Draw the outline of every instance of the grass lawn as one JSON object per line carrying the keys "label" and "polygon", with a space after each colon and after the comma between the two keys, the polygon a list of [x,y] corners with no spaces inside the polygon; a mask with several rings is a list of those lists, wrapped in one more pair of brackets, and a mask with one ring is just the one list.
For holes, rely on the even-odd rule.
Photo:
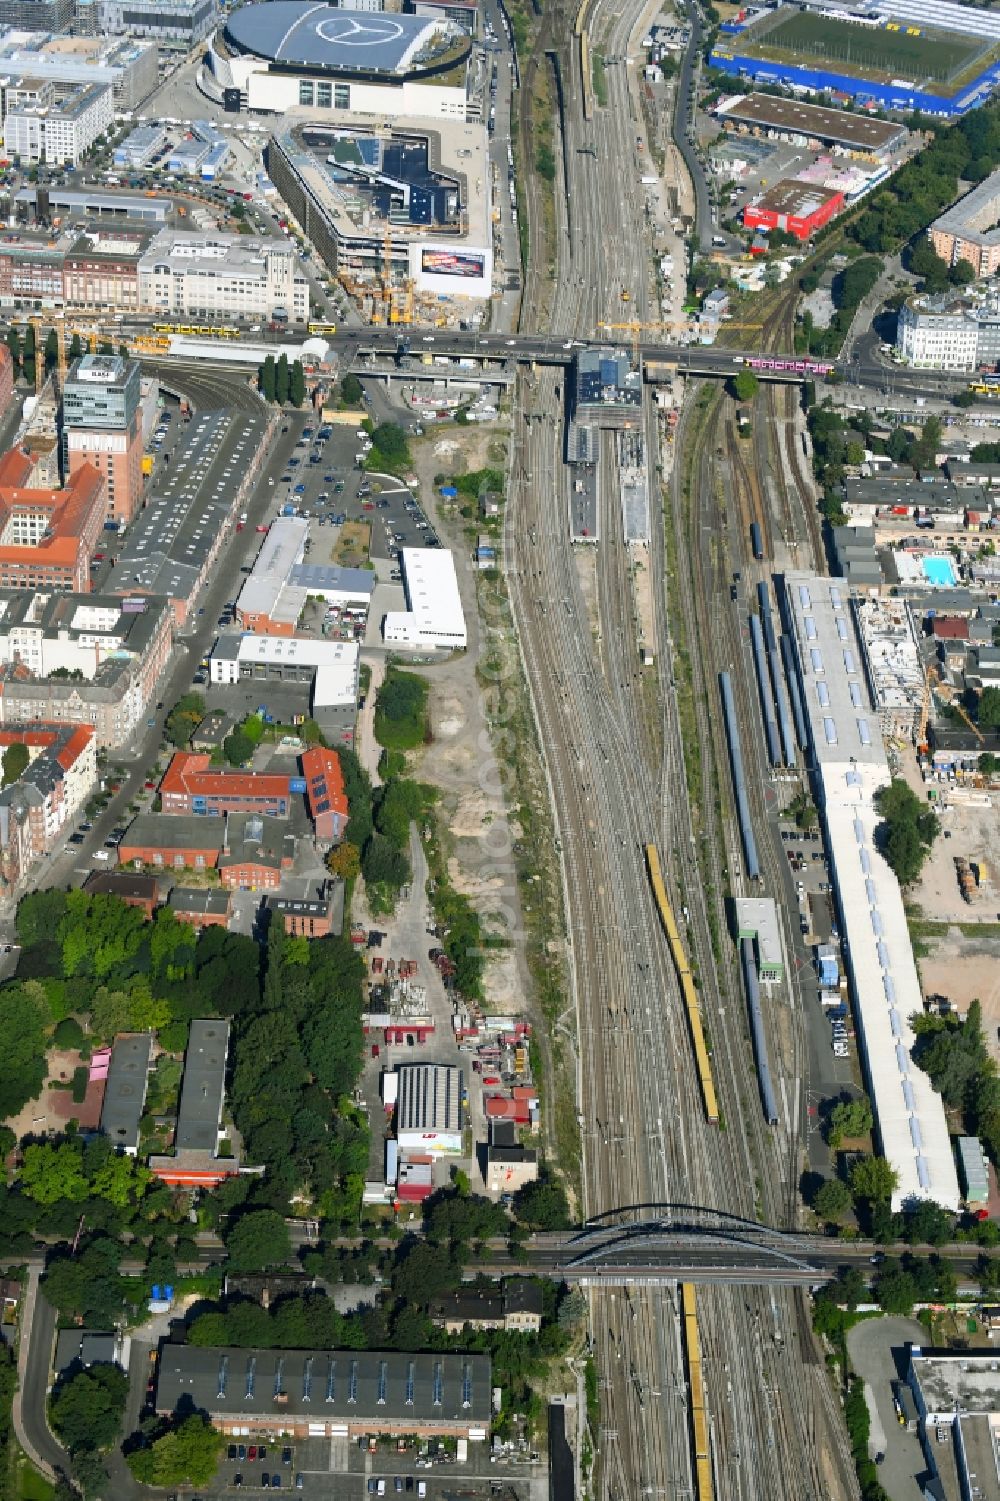
{"label": "grass lawn", "polygon": [[55,1489],[52,1483],[33,1468],[24,1456],[18,1459],[16,1474],[16,1501],[53,1501]]}
{"label": "grass lawn", "polygon": [[844,66],[861,75],[897,77],[913,80],[932,79],[942,83],[967,66],[984,49],[981,39],[922,28],[912,36],[901,22],[899,31],[865,27],[810,12],[798,12],[787,15],[757,39],[749,32],[744,50],[753,55],[788,59],[828,67]]}

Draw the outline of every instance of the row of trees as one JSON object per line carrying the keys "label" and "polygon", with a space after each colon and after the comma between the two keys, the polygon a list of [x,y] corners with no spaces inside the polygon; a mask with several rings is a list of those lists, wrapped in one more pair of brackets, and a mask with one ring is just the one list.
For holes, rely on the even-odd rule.
{"label": "row of trees", "polygon": [[969,1133],[978,1136],[994,1163],[1000,1162],[1000,1080],[996,1065],[988,1050],[982,1027],[982,1010],[979,1002],[974,1000],[964,1018],[926,1014],[915,1017],[913,1023],[916,1039],[913,1056],[950,1108],[961,1112]]}
{"label": "row of trees", "polygon": [[847,227],[847,235],[870,252],[892,252],[917,235],[958,195],[960,180],[978,182],[990,174],[1000,156],[1000,107],[988,105],[971,112],[954,125],[936,121],[921,121],[921,125],[932,132],[933,138],[927,148],[899,171],[883,189],[873,196],[867,209]]}
{"label": "row of trees", "polygon": [[289,404],[299,408],[305,400],[306,392],[304,370],[301,360],[290,361],[283,352],[277,359],[269,354],[258,368],[258,389],[266,401],[283,406]]}
{"label": "row of trees", "polygon": [[939,819],[903,779],[894,778],[888,786],[881,789],[876,795],[875,803],[883,821],[876,831],[876,838],[887,861],[902,885],[910,885],[917,880],[939,830]]}
{"label": "row of trees", "polygon": [[[837,354],[861,303],[877,283],[884,270],[884,263],[875,256],[862,256],[853,260],[833,277],[831,291],[835,311],[827,327],[816,326],[811,313],[806,309],[795,331],[795,343],[797,352],[820,356],[831,356]],[[815,291],[820,283],[821,268],[817,266],[800,278],[803,292]]]}

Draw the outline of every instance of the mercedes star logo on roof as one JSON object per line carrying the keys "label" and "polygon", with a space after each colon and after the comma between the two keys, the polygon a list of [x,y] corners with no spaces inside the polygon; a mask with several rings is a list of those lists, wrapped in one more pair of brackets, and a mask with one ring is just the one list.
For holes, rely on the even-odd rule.
{"label": "mercedes star logo on roof", "polygon": [[355,15],[345,14],[320,21],[315,27],[316,34],[324,40],[342,46],[353,46],[364,47],[384,45],[398,41],[404,34],[404,28],[397,22],[385,16],[367,16],[361,20]]}

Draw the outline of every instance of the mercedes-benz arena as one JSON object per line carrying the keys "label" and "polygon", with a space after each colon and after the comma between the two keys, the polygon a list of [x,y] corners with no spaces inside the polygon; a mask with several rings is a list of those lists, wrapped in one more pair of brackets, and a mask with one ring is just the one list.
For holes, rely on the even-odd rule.
{"label": "mercedes-benz arena", "polygon": [[298,108],[316,112],[313,118],[350,112],[396,119],[404,117],[466,119],[467,70],[471,38],[446,17],[344,10],[303,0],[269,0],[236,9],[213,38],[208,57],[211,78],[202,80],[207,90],[218,93],[228,109],[284,114]]}

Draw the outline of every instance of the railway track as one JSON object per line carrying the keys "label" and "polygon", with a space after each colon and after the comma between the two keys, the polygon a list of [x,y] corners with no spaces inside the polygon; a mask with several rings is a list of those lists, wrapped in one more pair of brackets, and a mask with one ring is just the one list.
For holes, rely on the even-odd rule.
{"label": "railway track", "polygon": [[[719,775],[718,716],[704,690],[715,659],[739,648],[719,587],[730,564],[730,538],[703,483],[714,476],[699,470],[697,526],[671,518],[679,567],[669,593],[662,547],[650,549],[655,667],[641,671],[637,659],[631,583],[612,466],[602,466],[600,543],[596,564],[597,640],[566,528],[569,499],[556,422],[538,421],[538,413],[560,414],[553,372],[522,378],[512,440],[513,459],[504,534],[505,571],[561,846],[581,1096],[585,1212],[594,1217],[629,1205],[650,1216],[669,1204],[706,1204],[781,1222],[790,1212],[777,1157],[797,1150],[761,1121],[735,955],[727,940],[723,871],[705,880],[698,842],[729,860],[734,845],[727,787]],[[720,1496],[735,1501],[793,1501],[831,1495],[828,1475],[820,1485],[813,1454],[830,1440],[830,1411],[797,1362],[790,1337],[781,1347],[762,1345],[755,1330],[777,1320],[792,1329],[792,1293],[713,1288],[702,1295],[703,1365],[712,1459]],[[557,225],[551,324],[585,334],[618,317],[623,288],[638,319],[649,316],[649,256],[640,235],[622,235],[622,223],[643,223],[636,185],[620,165],[631,160],[635,125],[627,68],[608,69],[609,106],[583,118],[579,47],[563,51],[565,160],[572,173],[573,218]],[[603,1390],[596,1495],[621,1501],[647,1495],[691,1496],[695,1482],[678,1308],[670,1289],[593,1294],[592,1338]],[[681,992],[645,879],[641,846],[651,840],[661,847],[671,902],[689,912],[682,931],[708,1029],[723,1118],[717,1128],[704,1123]],[[674,683],[673,621],[682,618],[693,635],[700,691],[695,697],[695,740],[702,762],[702,794],[694,811],[686,794],[685,744]],[[626,55],[636,13],[598,0],[578,17],[614,56]],[[528,278],[523,322],[536,320],[545,301]],[[654,473],[655,416],[646,412],[650,471]],[[525,209],[534,219],[539,202],[531,189]]]}

